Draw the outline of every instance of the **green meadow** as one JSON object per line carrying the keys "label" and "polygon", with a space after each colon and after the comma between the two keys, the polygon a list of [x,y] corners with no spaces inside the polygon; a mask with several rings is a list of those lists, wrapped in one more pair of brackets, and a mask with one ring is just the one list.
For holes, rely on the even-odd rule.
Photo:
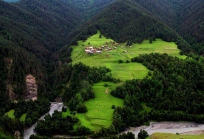
{"label": "green meadow", "polygon": [[[15,113],[14,109],[13,109],[9,111],[4,114],[6,115],[12,119],[15,119],[14,111]],[[20,121],[25,122],[26,114],[24,114],[20,117]]]}
{"label": "green meadow", "polygon": [[[123,100],[112,96],[111,94],[110,96],[110,91],[116,88],[117,84],[110,82],[101,82],[93,85],[93,90],[95,93],[95,98],[85,102],[86,107],[87,105],[88,111],[89,112],[82,114],[77,113],[76,115],[80,121],[81,124],[89,128],[93,131],[99,130],[101,127],[105,127],[106,128],[110,126],[112,122],[112,118],[114,109],[110,108],[113,106],[111,105],[119,106],[123,106]],[[70,111],[68,110],[66,110],[68,111],[63,113],[63,117],[65,117],[68,115],[70,115]],[[110,86],[106,87],[104,86],[104,84],[108,84]]]}
{"label": "green meadow", "polygon": [[26,114],[24,114],[20,117],[20,121],[25,122]]}
{"label": "green meadow", "polygon": [[147,138],[145,139],[203,139],[204,138],[204,134],[198,135],[181,135],[166,133],[154,133],[154,134],[150,136]]}
{"label": "green meadow", "polygon": [[15,119],[14,110],[15,109],[13,109],[9,111],[4,114],[6,115],[12,119]]}
{"label": "green meadow", "polygon": [[[178,57],[183,59],[187,56],[182,56],[179,54],[180,50],[178,49],[176,44],[173,42],[166,42],[160,39],[157,39],[151,43],[150,44],[148,40],[144,40],[142,44],[133,44],[132,46],[128,46],[127,47],[125,43],[115,45],[110,42],[114,42],[114,40],[108,39],[103,36],[99,39],[100,32],[98,32],[98,33],[90,37],[85,41],[78,41],[78,46],[73,46],[73,51],[71,57],[73,61],[73,65],[75,63],[81,62],[87,65],[92,66],[105,66],[111,69],[111,73],[114,78],[117,78],[123,80],[123,81],[128,80],[135,78],[140,79],[144,78],[147,74],[148,73],[148,69],[143,65],[139,63],[126,63],[127,60],[131,61],[131,58],[138,56],[141,54],[158,53],[166,53],[169,55]],[[94,48],[98,48],[102,46],[102,45],[107,46],[109,46],[112,50],[105,51],[107,50],[103,49],[101,55],[100,53],[88,54],[85,53],[85,48],[89,46],[93,46]],[[117,62],[122,59],[122,63]]]}
{"label": "green meadow", "polygon": [[[180,51],[174,42],[165,42],[160,39],[156,39],[153,43],[149,43],[147,39],[141,44],[134,44],[131,46],[126,46],[126,43],[117,44],[113,39],[108,39],[103,36],[99,37],[100,33],[98,30],[98,33],[94,35],[89,37],[86,41],[78,41],[78,46],[73,46],[72,45],[73,49],[71,57],[74,64],[80,62],[92,67],[93,66],[97,67],[104,66],[110,68],[111,70],[112,77],[119,79],[123,81],[130,80],[135,78],[140,79],[144,78],[147,74],[149,70],[141,63],[131,63],[131,58],[138,56],[142,54],[157,53],[166,53],[169,55],[174,56],[185,59],[185,56],[178,55]],[[111,90],[115,89],[119,84],[112,83],[108,82],[109,87],[105,87],[104,85],[106,82],[101,82],[93,85],[93,90],[95,93],[95,98],[84,102],[88,109],[88,112],[84,114],[76,114],[80,121],[79,125],[81,124],[89,128],[93,131],[97,131],[102,127],[109,127],[112,122],[112,118],[114,109],[111,108],[112,105],[119,106],[123,106],[123,100],[112,96],[109,94]],[[86,48],[92,46],[95,48],[102,48],[102,53],[87,54],[85,51]],[[148,112],[151,111],[151,108],[142,103],[143,112],[146,111]],[[70,110],[66,110],[68,111],[63,113],[63,118],[70,114]],[[76,124],[75,128],[78,126]]]}

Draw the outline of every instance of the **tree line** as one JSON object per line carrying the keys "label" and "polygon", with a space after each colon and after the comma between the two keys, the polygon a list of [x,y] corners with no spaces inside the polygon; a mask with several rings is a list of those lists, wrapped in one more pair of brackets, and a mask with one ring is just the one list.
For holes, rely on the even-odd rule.
{"label": "tree line", "polygon": [[[124,125],[121,125],[121,130],[128,126],[135,126],[142,123],[149,120],[159,120],[157,121],[166,120],[177,121],[179,120],[201,122],[204,122],[203,120],[204,116],[203,112],[204,108],[204,102],[203,100],[204,96],[203,92],[204,88],[204,66],[201,62],[191,58],[188,58],[184,60],[174,57],[169,56],[166,54],[153,53],[148,55],[141,55],[137,57],[131,59],[132,62],[136,62],[143,63],[150,71],[147,76],[147,77],[141,80],[137,79],[126,81],[124,85],[118,87],[111,92],[112,95],[124,99],[124,104],[126,107],[121,108],[117,108],[115,112],[118,112],[118,109],[122,109],[119,111],[126,111],[130,108],[129,112],[133,114],[137,114],[134,119],[137,119],[138,122],[135,122],[135,125],[133,121],[128,122],[129,117],[127,112],[121,112],[120,116],[123,121]],[[151,112],[147,113],[148,112],[141,113],[141,103],[144,102],[149,106],[153,108]],[[203,59],[202,57],[199,59]],[[115,114],[118,115],[118,113]]]}
{"label": "tree line", "polygon": [[[17,104],[16,102],[8,103],[7,104],[5,107],[4,113],[1,115],[2,119],[1,117],[0,123],[3,130],[4,131],[9,133],[12,135],[14,135],[15,131],[19,130],[22,136],[23,134],[25,129],[36,123],[41,116],[49,111],[50,105],[49,101],[46,99],[39,99],[35,101],[30,100],[28,101],[19,101]],[[6,115],[3,114],[8,111],[12,109],[14,109],[14,114],[15,118],[13,119],[12,119]],[[24,114],[26,114],[26,116],[25,121],[20,121],[20,117]]]}
{"label": "tree line", "polygon": [[68,80],[64,80],[65,85],[67,82],[68,84],[68,85],[65,89],[64,93],[62,97],[63,100],[68,106],[71,111],[76,111],[82,113],[88,112],[86,106],[83,104],[85,100],[86,101],[95,97],[93,90],[92,92],[92,87],[91,87],[93,83],[96,83],[102,80],[105,81],[118,81],[114,79],[113,79],[111,75],[107,74],[111,70],[105,67],[90,67],[85,65],[81,63],[78,63],[74,65],[68,65],[68,70],[66,78]]}

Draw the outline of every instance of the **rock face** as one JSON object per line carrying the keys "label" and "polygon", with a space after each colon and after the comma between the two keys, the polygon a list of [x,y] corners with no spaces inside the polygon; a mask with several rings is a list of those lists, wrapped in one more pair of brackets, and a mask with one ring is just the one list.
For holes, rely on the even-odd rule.
{"label": "rock face", "polygon": [[16,130],[14,134],[15,138],[20,139],[21,135],[20,131],[17,130],[17,132]]}
{"label": "rock face", "polygon": [[25,99],[28,100],[30,99],[35,100],[37,99],[37,85],[35,77],[32,75],[30,74],[26,76],[26,90]]}

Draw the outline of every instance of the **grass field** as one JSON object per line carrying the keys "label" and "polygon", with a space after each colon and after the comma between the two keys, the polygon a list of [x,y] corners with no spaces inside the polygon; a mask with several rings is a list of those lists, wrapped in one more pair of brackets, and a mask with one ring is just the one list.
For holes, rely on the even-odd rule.
{"label": "grass field", "polygon": [[[106,127],[105,128],[110,126],[112,122],[112,118],[114,109],[111,108],[112,105],[118,106],[122,106],[123,104],[123,100],[118,98],[116,98],[110,95],[110,91],[116,88],[117,84],[116,84],[109,82],[101,82],[93,85],[93,90],[95,93],[95,98],[85,102],[86,107],[87,105],[88,111],[88,112],[84,114],[77,114],[77,116],[81,122],[81,124],[89,128],[94,131],[98,130],[102,127]],[[65,113],[63,113],[63,117],[70,114],[69,110]],[[105,83],[109,85],[109,87],[104,87],[104,85]]]}
{"label": "grass field", "polygon": [[198,135],[180,135],[165,133],[154,133],[154,134],[147,138],[145,139],[204,139],[204,134]]}
{"label": "grass field", "polygon": [[[12,119],[15,119],[14,111],[15,113],[14,109],[13,109],[9,111],[4,114],[6,115]],[[25,122],[26,114],[24,114],[20,117],[20,121]]]}
{"label": "grass field", "polygon": [[[78,46],[73,46],[73,50],[71,58],[72,58],[74,64],[75,63],[81,62],[83,63],[90,66],[105,66],[111,69],[113,78],[118,78],[124,81],[127,80],[135,78],[140,79],[144,78],[147,74],[148,73],[148,69],[143,65],[139,63],[126,63],[126,61],[141,54],[147,54],[156,52],[159,53],[166,53],[172,56],[175,56],[183,59],[187,56],[183,56],[179,55],[180,50],[178,48],[177,50],[177,45],[173,42],[167,42],[163,41],[160,39],[158,39],[151,44],[150,44],[148,40],[145,41],[141,44],[134,44],[131,46],[126,46],[126,44],[119,44],[115,46],[110,42],[114,42],[113,40],[105,38],[106,37],[99,38],[99,31],[98,33],[88,38],[85,42],[81,41],[79,41]],[[105,51],[105,47],[103,50],[101,54],[96,53],[91,55],[85,53],[85,48],[88,46],[93,46],[94,48],[98,48],[103,45],[109,46],[112,50]],[[119,59],[123,61],[123,63],[118,63]]]}
{"label": "grass field", "polygon": [[[78,41],[78,46],[73,46],[73,49],[71,57],[74,64],[80,62],[81,62],[89,66],[94,66],[98,67],[101,66],[105,66],[111,69],[111,73],[113,77],[119,79],[123,81],[132,79],[137,78],[135,79],[140,79],[144,78],[147,74],[149,70],[143,65],[139,63],[132,63],[126,62],[131,60],[131,58],[138,56],[141,54],[158,53],[166,53],[172,56],[174,56],[185,59],[183,58],[187,57],[179,55],[180,50],[177,49],[177,45],[173,42],[166,42],[159,39],[150,44],[148,40],[145,41],[141,44],[134,44],[131,46],[126,46],[126,43],[120,44],[116,44],[113,40],[103,37],[99,38],[100,33],[98,30],[98,33],[90,37],[85,41]],[[75,114],[81,122],[81,124],[89,128],[94,131],[98,130],[102,127],[106,127],[110,126],[112,122],[113,110],[111,107],[112,105],[121,106],[123,105],[123,100],[113,97],[108,93],[118,85],[113,83],[108,83],[111,87],[104,87],[105,82],[101,82],[93,85],[93,89],[96,95],[96,98],[90,100],[85,102],[85,104],[88,108],[88,112],[84,114]],[[85,48],[92,46],[95,48],[103,48],[102,53],[86,54]],[[144,102],[142,106],[144,110],[140,112],[146,111],[148,112],[152,110],[149,106],[148,108]],[[63,117],[70,115],[69,109],[67,112],[63,113]],[[118,63],[120,59],[123,63]]]}
{"label": "grass field", "polygon": [[14,110],[15,109],[13,109],[9,111],[4,114],[6,115],[12,119],[15,119]]}
{"label": "grass field", "polygon": [[26,114],[24,114],[20,117],[20,121],[25,122]]}

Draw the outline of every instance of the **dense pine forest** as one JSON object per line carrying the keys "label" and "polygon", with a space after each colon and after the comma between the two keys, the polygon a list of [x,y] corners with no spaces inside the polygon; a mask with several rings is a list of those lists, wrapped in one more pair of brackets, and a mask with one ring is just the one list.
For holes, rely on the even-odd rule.
{"label": "dense pine forest", "polygon": [[[131,133],[123,134],[119,136],[113,136],[131,126],[139,126],[152,120],[159,121],[191,121],[200,123],[204,123],[204,53],[204,7],[204,2],[201,0],[159,0],[155,1],[149,0],[68,0],[30,0],[8,1],[0,0],[0,113],[0,138],[16,138],[16,132],[20,133],[19,137],[23,137],[24,130],[36,123],[41,116],[49,111],[50,102],[55,101],[62,101],[66,107],[63,107],[62,112],[55,112],[53,116],[47,115],[44,120],[41,120],[35,129],[37,136],[31,136],[32,139],[43,138],[52,138],[53,135],[71,135],[80,136],[87,135],[93,138],[106,137],[121,138],[135,138]],[[127,63],[142,63],[149,71],[146,77],[142,79],[135,79],[124,81],[112,77],[110,68],[104,67],[90,67],[82,63],[72,64],[73,60],[71,57],[73,48],[72,45],[77,46],[80,39],[83,43],[89,37],[97,33],[100,30],[99,38],[103,36],[119,43],[126,43],[126,47],[136,43],[141,45],[145,39],[152,43],[158,38],[168,42],[175,42],[180,50],[180,54],[186,56],[186,59],[181,59],[164,54],[154,53],[141,55],[127,60]],[[99,82],[111,82],[121,84],[109,93],[115,97],[123,99],[124,103],[122,107],[111,107],[114,109],[112,123],[109,128],[103,128],[95,133],[84,125],[75,126],[80,122],[75,113],[85,113],[89,110],[84,102],[95,98],[95,94],[93,91],[93,84]],[[61,117],[62,113],[68,110],[72,113],[66,117]],[[10,111],[14,111],[13,118],[5,114]],[[149,111],[144,111],[142,104],[152,109]],[[20,120],[23,114],[25,116],[24,120]],[[30,100],[34,97],[38,99],[34,101]],[[31,74],[33,78],[26,79]],[[53,122],[51,127],[50,125],[51,120]],[[34,96],[31,91],[35,91]]]}

